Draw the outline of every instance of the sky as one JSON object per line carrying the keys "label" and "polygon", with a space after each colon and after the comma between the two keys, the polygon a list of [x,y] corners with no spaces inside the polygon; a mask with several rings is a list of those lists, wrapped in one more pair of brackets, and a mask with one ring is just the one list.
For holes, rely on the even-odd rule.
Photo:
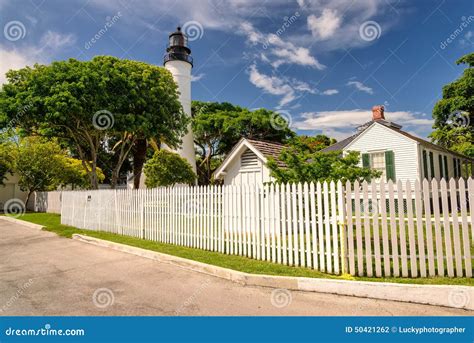
{"label": "sky", "polygon": [[187,33],[194,60],[192,90],[192,100],[228,102],[251,109],[266,108],[279,112],[299,134],[313,135],[322,133],[340,140],[352,134],[357,126],[370,120],[372,105],[385,105],[386,119],[402,125],[405,131],[426,138],[432,130],[432,108],[442,95],[442,87],[460,76],[465,68],[454,63],[457,59],[474,50],[474,2],[470,0],[296,0],[292,1],[274,0],[265,1],[247,0],[92,0],[88,1],[0,0],[0,23],[3,33],[0,37],[0,83],[5,83],[5,71],[34,64],[69,59],[89,60],[98,55],[111,55],[122,58],[142,61],[161,66],[169,34],[179,25]]}

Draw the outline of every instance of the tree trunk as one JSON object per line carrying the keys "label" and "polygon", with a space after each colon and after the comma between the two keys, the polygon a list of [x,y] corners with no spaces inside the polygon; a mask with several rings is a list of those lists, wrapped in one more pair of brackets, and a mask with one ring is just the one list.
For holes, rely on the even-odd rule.
{"label": "tree trunk", "polygon": [[138,139],[135,144],[133,155],[133,167],[134,185],[134,189],[138,189],[140,185],[141,174],[146,159],[147,145],[147,139]]}
{"label": "tree trunk", "polygon": [[[29,190],[27,194],[27,195],[25,203],[25,213],[28,205],[28,203],[30,198],[32,193],[33,193],[33,190]],[[34,210],[36,210],[35,207]]]}

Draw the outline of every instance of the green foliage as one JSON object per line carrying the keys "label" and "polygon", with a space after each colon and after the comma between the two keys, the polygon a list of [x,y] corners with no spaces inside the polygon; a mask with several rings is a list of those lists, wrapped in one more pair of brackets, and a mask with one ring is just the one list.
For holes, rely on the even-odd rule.
{"label": "green foliage", "polygon": [[313,153],[321,150],[337,142],[336,140],[325,135],[320,135],[312,136],[302,135],[300,136],[296,136],[289,140],[288,145],[292,147],[298,151],[308,153]]}
{"label": "green foliage", "polygon": [[178,97],[178,90],[170,72],[163,68],[136,61],[124,60],[108,56],[98,56],[90,61],[80,61],[73,59],[66,61],[54,62],[50,65],[36,65],[7,73],[8,83],[4,84],[0,96],[0,112],[7,116],[2,121],[12,123],[29,133],[50,137],[56,137],[78,154],[88,173],[92,187],[98,188],[97,168],[100,151],[114,156],[107,161],[114,163],[107,168],[112,170],[112,179],[117,180],[122,164],[129,158],[133,145],[140,139],[155,138],[159,141],[164,141],[173,148],[180,143],[180,138],[185,131],[188,120],[181,107]]}
{"label": "green foliage", "polygon": [[339,152],[330,152],[326,153],[315,151],[317,152],[310,153],[291,147],[283,150],[280,156],[280,160],[286,164],[286,167],[280,167],[274,159],[270,159],[267,164],[273,177],[279,182],[285,183],[292,182],[312,182],[321,181],[340,180],[344,182],[348,180],[352,182],[356,180],[361,181],[380,176],[379,172],[367,168],[363,168],[359,166],[360,157],[358,152],[350,152],[344,156]]}
{"label": "green foliage", "polygon": [[58,176],[61,175],[64,165],[61,156],[62,152],[60,147],[57,143],[50,141],[45,141],[38,137],[28,137],[21,140],[14,153],[15,157],[13,171],[19,178],[19,185],[21,190],[28,193],[27,200],[32,192],[37,191],[46,191],[53,190],[58,186],[59,180]]}
{"label": "green foliage", "polygon": [[295,135],[293,131],[289,128],[283,117],[278,113],[264,109],[260,109],[253,111],[224,102],[224,103],[193,101],[192,105],[193,119],[192,126],[196,146],[197,144],[199,184],[208,184],[212,182],[211,178],[213,173],[217,168],[224,157],[241,138],[258,139],[277,142],[284,142]]}
{"label": "green foliage", "polygon": [[[70,186],[74,189],[78,188],[85,189],[90,188],[89,178],[85,169],[82,164],[81,160],[73,158],[67,156],[59,155],[58,157],[62,159],[62,169],[57,176],[58,180],[58,185],[61,187],[65,187]],[[101,168],[97,168],[98,181],[102,183],[105,178],[105,176]]]}
{"label": "green foliage", "polygon": [[14,154],[15,146],[13,137],[12,132],[9,130],[0,133],[0,186],[4,185],[4,182],[8,175],[13,172],[14,162],[14,158],[15,158]]}
{"label": "green foliage", "polygon": [[443,98],[437,102],[433,110],[434,126],[434,130],[431,135],[434,142],[444,147],[468,156],[474,157],[474,52],[460,58],[456,64],[465,64],[468,66],[464,71],[461,77],[453,82],[443,87]]}
{"label": "green foliage", "polygon": [[181,157],[177,154],[166,150],[160,150],[155,152],[154,156],[145,163],[144,171],[146,178],[145,183],[148,188],[152,188],[162,186],[171,186],[177,184],[187,184],[191,185],[195,183],[196,176],[191,166],[187,161],[187,160]]}

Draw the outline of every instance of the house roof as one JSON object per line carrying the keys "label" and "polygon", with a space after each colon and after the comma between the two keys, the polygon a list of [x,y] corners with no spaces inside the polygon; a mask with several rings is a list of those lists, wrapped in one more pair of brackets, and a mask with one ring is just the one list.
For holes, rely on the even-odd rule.
{"label": "house roof", "polygon": [[397,132],[408,138],[413,140],[422,145],[428,148],[457,156],[461,158],[466,159],[472,160],[471,158],[442,147],[418,137],[411,134],[405,131],[401,130],[401,126],[390,122],[385,120],[379,120],[375,121],[371,121],[359,127],[361,128],[358,132],[351,136],[326,148],[321,150],[323,152],[338,151],[342,150],[346,147],[360,135],[376,123],[383,125],[388,128]]}
{"label": "house roof", "polygon": [[281,168],[286,166],[283,162],[279,160],[279,156],[281,152],[285,147],[283,144],[268,141],[243,138],[232,148],[230,153],[226,157],[223,162],[215,172],[214,175],[216,179],[217,179],[224,175],[225,170],[228,165],[243,152],[247,149],[253,151],[265,164],[270,157],[274,159]]}
{"label": "house roof", "polygon": [[286,165],[281,161],[279,159],[280,154],[285,147],[283,144],[272,142],[260,140],[247,139],[247,141],[251,144],[264,155],[267,159],[271,157],[272,158],[276,161],[278,165],[283,167]]}

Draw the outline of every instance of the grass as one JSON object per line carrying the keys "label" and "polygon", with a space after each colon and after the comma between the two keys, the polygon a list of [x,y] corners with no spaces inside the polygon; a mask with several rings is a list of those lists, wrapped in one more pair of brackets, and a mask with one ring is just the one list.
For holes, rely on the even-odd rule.
{"label": "grass", "polygon": [[347,274],[343,275],[334,275],[321,272],[306,268],[288,266],[262,261],[252,259],[240,256],[230,255],[174,245],[145,240],[111,233],[85,230],[60,224],[60,215],[43,213],[26,213],[20,219],[45,226],[44,230],[53,232],[62,237],[71,238],[75,233],[123,244],[180,257],[247,273],[273,275],[348,280],[420,284],[443,285],[461,285],[474,286],[474,278],[454,278],[442,277],[420,278],[381,278],[355,277]]}

